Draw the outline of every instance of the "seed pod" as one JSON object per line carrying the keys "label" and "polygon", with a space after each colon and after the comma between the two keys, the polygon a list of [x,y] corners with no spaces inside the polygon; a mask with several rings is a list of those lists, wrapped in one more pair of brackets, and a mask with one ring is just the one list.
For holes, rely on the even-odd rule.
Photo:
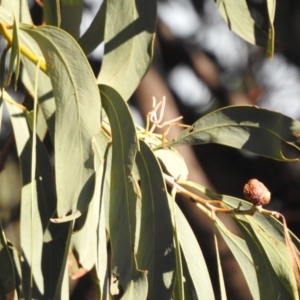
{"label": "seed pod", "polygon": [[256,206],[262,206],[266,205],[270,202],[271,196],[271,194],[269,190],[265,187],[263,183],[262,183],[256,179],[250,179],[244,186],[243,192],[246,199],[248,200]]}

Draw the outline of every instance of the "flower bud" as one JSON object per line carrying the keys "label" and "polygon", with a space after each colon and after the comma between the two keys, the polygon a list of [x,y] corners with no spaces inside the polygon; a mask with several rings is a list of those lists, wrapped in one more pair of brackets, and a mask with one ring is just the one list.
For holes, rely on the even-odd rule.
{"label": "flower bud", "polygon": [[263,183],[262,183],[256,179],[250,179],[244,186],[243,192],[246,199],[248,200],[256,206],[262,206],[266,205],[270,202],[271,196],[271,194],[269,190],[265,187]]}

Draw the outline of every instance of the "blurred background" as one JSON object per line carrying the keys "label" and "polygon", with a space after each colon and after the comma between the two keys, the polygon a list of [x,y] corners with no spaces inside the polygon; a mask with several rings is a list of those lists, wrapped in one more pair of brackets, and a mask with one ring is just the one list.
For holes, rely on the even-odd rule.
{"label": "blurred background", "polygon": [[[249,44],[228,29],[213,0],[159,0],[158,5],[158,18],[154,60],[147,74],[129,102],[137,123],[143,125],[146,115],[151,109],[153,95],[159,101],[166,95],[167,106],[164,120],[169,120],[182,115],[184,124],[191,124],[202,116],[216,109],[230,105],[253,105],[277,111],[299,120],[300,113],[300,3],[296,0],[277,0],[275,23],[275,37],[286,49],[275,53],[273,60],[267,59],[266,50]],[[219,145],[210,144],[193,147],[183,147],[177,148],[185,158],[190,172],[189,179],[198,182],[219,193],[243,198],[242,190],[244,185],[249,179],[256,178],[264,183],[272,193],[272,200],[267,208],[279,211],[285,216],[289,227],[296,235],[300,236],[300,172],[299,163],[282,163]],[[14,140],[9,121],[4,112],[0,138],[0,216],[7,235],[14,245],[18,246],[18,227],[20,192],[21,181]],[[208,265],[217,299],[220,297],[211,223],[186,200],[178,198],[178,203],[186,215],[196,235]],[[220,250],[227,289],[228,299],[252,299],[238,267],[225,244],[220,240]],[[73,285],[73,293],[71,299],[96,299],[95,292],[90,275],[86,275]],[[262,29],[268,27],[266,0],[248,0],[247,4],[253,17]],[[84,5],[84,13],[81,26],[81,34],[87,29],[101,4],[102,0],[85,0]],[[104,48],[101,44],[89,57],[93,70],[97,76],[101,65]],[[43,22],[43,15],[40,1],[30,0],[29,4],[34,22],[37,26]],[[167,138],[172,138],[180,131],[180,127],[172,127]],[[224,222],[235,231],[229,219],[225,217]],[[17,94],[19,101],[24,102],[24,94]],[[51,144],[45,141],[51,152]],[[1,171],[5,168],[5,175]]]}

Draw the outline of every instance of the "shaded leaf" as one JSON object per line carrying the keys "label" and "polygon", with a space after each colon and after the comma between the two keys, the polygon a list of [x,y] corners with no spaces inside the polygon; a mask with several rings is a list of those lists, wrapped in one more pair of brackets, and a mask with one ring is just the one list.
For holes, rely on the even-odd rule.
{"label": "shaded leaf", "polygon": [[140,151],[138,152],[136,162],[139,169],[142,195],[142,208],[140,236],[137,255],[137,260],[139,268],[143,270],[147,270],[149,289],[147,299],[170,299],[174,282],[175,260],[173,238],[173,226],[171,218],[166,187],[157,159],[151,149],[142,141],[140,141]]}
{"label": "shaded leaf", "polygon": [[61,21],[60,1],[61,0],[43,0],[43,9],[44,19],[47,25],[50,25],[60,27]]}
{"label": "shaded leaf", "polygon": [[291,161],[298,160],[298,158],[286,158],[282,152],[282,142],[291,149],[299,151],[300,139],[299,141],[300,131],[300,122],[291,118],[276,112],[271,111],[250,106],[233,106],[220,109],[208,114],[198,120],[189,128],[181,132],[177,138],[167,143],[166,146],[175,146],[187,144],[199,144],[214,143],[221,144],[243,150],[249,151],[270,158],[283,161]]}
{"label": "shaded leaf", "polygon": [[14,266],[12,260],[7,242],[2,226],[1,221],[0,222],[0,266],[1,264],[0,273],[0,280],[1,290],[4,290],[5,294],[11,292],[16,289],[15,276]]}
{"label": "shaded leaf", "polygon": [[131,114],[127,105],[119,94],[109,86],[101,85],[99,87],[101,94],[103,105],[110,122],[112,134],[112,158],[110,196],[109,221],[110,241],[112,250],[111,269],[113,285],[111,285],[111,292],[114,287],[113,294],[119,294],[121,287],[124,292],[122,299],[146,299],[148,287],[146,274],[138,270],[134,259],[136,220],[136,193],[135,195],[132,179],[132,171],[138,147],[138,142]]}
{"label": "shaded leaf", "polygon": [[83,6],[83,0],[60,0],[60,4],[61,22],[60,27],[71,35],[76,39],[80,38],[79,37],[81,20],[82,20]]}
{"label": "shaded leaf", "polygon": [[78,41],[79,44],[86,55],[90,54],[99,44],[103,42],[104,38],[105,21],[106,9],[106,5],[107,1],[103,1],[91,24],[87,30],[80,38]]}
{"label": "shaded leaf", "polygon": [[51,80],[56,103],[55,120],[55,143],[56,185],[58,200],[57,213],[59,218],[56,222],[67,221],[76,218],[85,210],[91,200],[94,188],[95,178],[91,147],[91,142],[92,138],[100,128],[100,99],[99,94],[92,71],[84,55],[76,42],[65,32],[56,28],[44,26],[33,29],[25,27],[21,28],[28,34],[38,43],[44,55],[47,65],[47,71]]}
{"label": "shaded leaf", "polygon": [[105,32],[105,52],[100,73],[98,77],[98,82],[102,84],[106,84],[117,90],[124,100],[127,101],[134,91],[147,71],[153,56],[153,42],[156,24],[156,1],[150,0],[145,2],[144,0],[130,1],[108,0],[106,9]]}

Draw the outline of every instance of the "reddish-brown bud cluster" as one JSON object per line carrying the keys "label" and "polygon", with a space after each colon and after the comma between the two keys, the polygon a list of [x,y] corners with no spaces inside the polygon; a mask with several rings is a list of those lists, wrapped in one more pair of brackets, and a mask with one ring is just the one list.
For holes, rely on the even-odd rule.
{"label": "reddish-brown bud cluster", "polygon": [[269,190],[265,187],[263,183],[262,183],[256,179],[250,179],[245,185],[243,191],[245,198],[255,205],[256,206],[262,206],[267,205],[270,201],[271,198],[271,194]]}

